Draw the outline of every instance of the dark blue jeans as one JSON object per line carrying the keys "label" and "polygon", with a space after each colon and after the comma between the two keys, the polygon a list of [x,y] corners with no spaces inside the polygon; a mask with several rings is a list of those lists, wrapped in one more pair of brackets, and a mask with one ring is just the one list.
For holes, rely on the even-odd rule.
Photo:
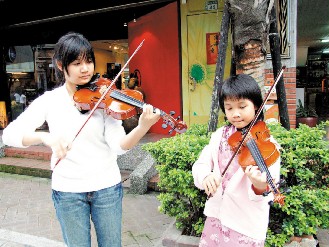
{"label": "dark blue jeans", "polygon": [[53,190],[52,197],[56,211],[57,217],[60,223],[64,240],[68,247],[91,247],[91,226],[90,217],[93,222],[96,231],[98,246],[101,247],[121,247],[122,206],[123,189],[121,183],[111,187],[94,192],[78,193],[62,192]]}

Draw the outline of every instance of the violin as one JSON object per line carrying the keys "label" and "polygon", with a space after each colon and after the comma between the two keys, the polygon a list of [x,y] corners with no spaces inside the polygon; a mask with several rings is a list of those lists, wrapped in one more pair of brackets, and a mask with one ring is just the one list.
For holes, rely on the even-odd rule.
{"label": "violin", "polygon": [[[274,202],[278,202],[281,206],[284,204],[284,200],[285,196],[282,195],[277,187],[274,183],[274,180],[271,175],[268,169],[270,166],[276,162],[280,155],[278,150],[275,145],[275,144],[270,141],[270,132],[266,125],[264,121],[258,121],[250,130],[247,135],[244,141],[242,142],[243,136],[247,130],[237,131],[231,135],[228,139],[228,143],[234,152],[241,143],[243,143],[238,153],[238,162],[244,171],[248,165],[257,165],[261,172],[266,172],[266,177],[270,190],[274,195]],[[264,196],[268,194],[270,192],[265,192]]]}
{"label": "violin", "polygon": [[[91,110],[97,104],[97,108],[105,109],[106,113],[116,119],[123,120],[130,118],[140,113],[145,103],[143,100],[143,95],[140,91],[128,89],[120,90],[117,89],[110,79],[100,77],[97,73],[87,85],[78,86],[73,98],[75,105],[79,111],[83,112]],[[160,115],[164,121],[162,125],[163,128],[171,127],[169,134],[174,130],[178,133],[184,133],[187,128],[186,124],[182,121],[178,121],[180,117],[176,118],[172,117],[175,113],[171,110],[170,115],[159,109],[160,111]],[[106,95],[101,99],[102,94],[101,91],[109,87],[111,87]],[[100,98],[102,102],[98,102]]]}

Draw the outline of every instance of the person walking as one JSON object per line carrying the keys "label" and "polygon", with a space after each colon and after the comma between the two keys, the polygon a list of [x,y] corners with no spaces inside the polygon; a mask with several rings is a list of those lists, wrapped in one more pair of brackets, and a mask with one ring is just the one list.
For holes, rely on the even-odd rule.
{"label": "person walking", "polygon": [[20,94],[17,92],[15,92],[14,96],[16,103],[20,103]]}
{"label": "person walking", "polygon": [[27,102],[26,97],[24,93],[23,92],[20,96],[20,97],[19,101],[22,106],[23,111],[24,111],[27,105]]}
{"label": "person walking", "polygon": [[[17,119],[9,124],[3,131],[3,141],[6,145],[24,148],[33,145],[42,143],[52,148],[51,166],[52,172],[52,195],[57,217],[60,223],[65,244],[69,247],[91,247],[91,218],[95,227],[98,245],[104,247],[121,247],[122,208],[123,191],[120,172],[117,162],[117,156],[125,153],[137,144],[138,142],[160,118],[160,110],[153,111],[153,106],[145,104],[137,126],[129,134],[125,133],[121,120],[115,119],[103,109],[96,109],[87,121],[88,115],[78,111],[73,98],[78,86],[87,84],[94,75],[95,65],[95,57],[93,49],[89,41],[80,33],[71,32],[61,36],[54,48],[53,65],[55,69],[56,79],[61,82],[60,86],[39,96],[29,106]],[[37,127],[41,126],[46,120],[49,127],[49,132],[35,131]],[[76,137],[77,130],[82,131]],[[83,128],[81,130],[82,123],[86,123]]]}
{"label": "person walking", "polygon": [[[220,108],[224,112],[229,124],[222,127],[212,134],[209,144],[204,148],[196,162],[192,165],[192,170],[195,186],[200,189],[205,191],[208,196],[205,206],[204,213],[207,217],[205,222],[203,231],[200,239],[199,246],[216,247],[214,246],[227,247],[235,247],[239,246],[248,247],[257,247],[264,246],[269,219],[269,203],[273,198],[273,193],[263,197],[263,193],[269,190],[267,180],[266,173],[260,171],[257,165],[247,165],[244,170],[238,162],[238,157],[234,158],[227,170],[226,168],[233,154],[232,148],[229,144],[228,140],[230,136],[238,131],[246,130],[250,124],[254,120],[257,111],[263,102],[260,88],[256,81],[249,75],[241,74],[236,76],[232,76],[223,83],[220,93]],[[276,160],[277,161],[268,168],[273,177],[278,180],[280,175],[280,154]],[[277,151],[281,148],[271,135],[270,139]],[[264,115],[261,113],[257,120],[262,121]]]}

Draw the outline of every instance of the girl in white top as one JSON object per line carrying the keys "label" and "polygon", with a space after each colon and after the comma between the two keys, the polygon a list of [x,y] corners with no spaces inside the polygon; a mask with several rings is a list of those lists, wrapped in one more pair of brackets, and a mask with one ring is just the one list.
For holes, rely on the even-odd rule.
{"label": "girl in white top", "polygon": [[[88,121],[74,141],[75,136],[89,115],[79,112],[73,100],[73,96],[79,86],[87,84],[94,74],[95,58],[90,42],[82,35],[77,33],[68,33],[60,38],[55,47],[53,61],[57,80],[64,85],[46,92],[33,101],[27,109],[14,121],[4,129],[2,138],[5,144],[22,148],[41,143],[50,147],[53,152],[51,160],[52,176],[52,196],[66,245],[70,247],[91,246],[90,229],[90,217],[95,227],[99,246],[120,247],[121,243],[122,199],[123,194],[120,171],[117,162],[117,156],[126,152],[134,146],[161,117],[158,109],[155,114],[151,105],[144,105],[143,112],[140,117],[138,126],[128,134],[125,133],[122,122],[106,114],[104,109],[97,109]],[[49,127],[49,132],[34,131],[46,121]],[[57,166],[54,165],[60,160]]]}

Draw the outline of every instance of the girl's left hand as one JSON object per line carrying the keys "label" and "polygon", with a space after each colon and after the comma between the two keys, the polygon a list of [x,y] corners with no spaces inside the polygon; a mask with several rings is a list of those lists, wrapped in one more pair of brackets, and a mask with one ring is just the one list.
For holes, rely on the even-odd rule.
{"label": "girl's left hand", "polygon": [[267,181],[266,174],[265,172],[261,173],[261,172],[257,166],[249,165],[251,166],[247,166],[245,170],[245,173],[251,181],[253,185],[254,192],[257,194],[261,194],[266,191],[267,187]]}
{"label": "girl's left hand", "polygon": [[[160,110],[158,109],[156,109],[151,105],[149,104],[144,104],[143,107],[143,111],[139,119],[139,124],[140,128],[148,130],[151,126],[155,124],[160,118]],[[155,109],[155,111],[153,110]]]}

